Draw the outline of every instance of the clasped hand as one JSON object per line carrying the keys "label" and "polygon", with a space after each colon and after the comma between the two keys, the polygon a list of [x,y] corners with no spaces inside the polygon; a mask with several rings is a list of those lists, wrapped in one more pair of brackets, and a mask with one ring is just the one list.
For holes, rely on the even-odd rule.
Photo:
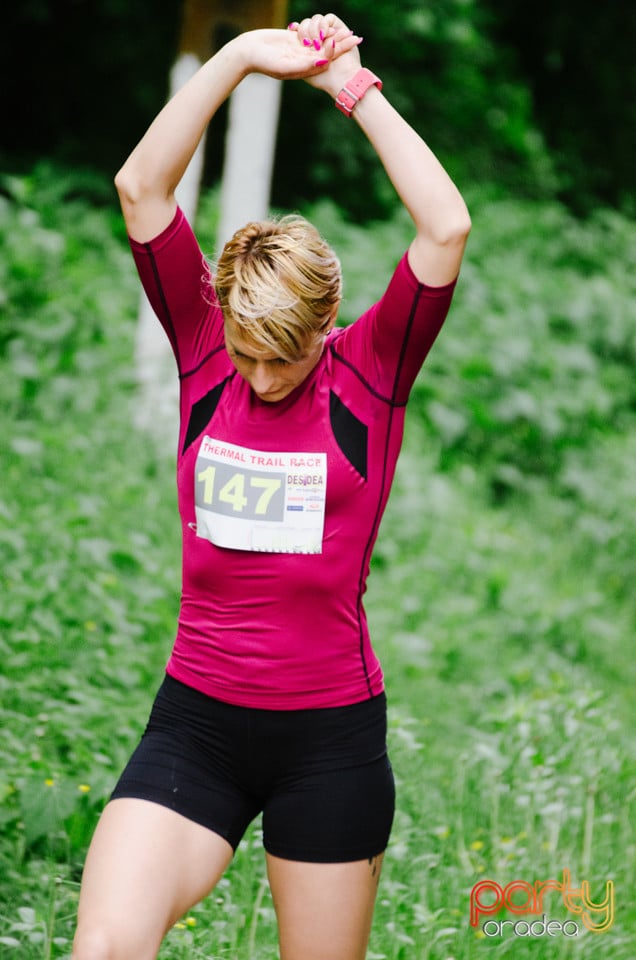
{"label": "clasped hand", "polygon": [[335,97],[344,84],[360,67],[359,45],[363,39],[355,35],[335,14],[318,14],[299,23],[292,23],[286,30],[266,29],[251,31],[243,35],[249,72],[259,72],[278,79],[305,79],[310,85],[323,90]]}

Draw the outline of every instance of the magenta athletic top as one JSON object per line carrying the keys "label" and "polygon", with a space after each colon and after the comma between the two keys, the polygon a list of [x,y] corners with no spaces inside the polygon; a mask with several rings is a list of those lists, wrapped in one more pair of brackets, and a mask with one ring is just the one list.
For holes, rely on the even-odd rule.
{"label": "magenta athletic top", "polygon": [[267,709],[319,708],[352,704],[383,692],[383,672],[370,642],[363,601],[372,550],[391,485],[402,439],[405,405],[414,380],[446,317],[455,283],[433,288],[417,281],[404,254],[383,297],[348,328],[331,330],[317,365],[297,388],[279,403],[261,401],[235,369],[225,349],[222,314],[215,297],[209,268],[182,210],[178,210],[172,223],[150,243],[130,242],[143,287],[168,336],[176,358],[181,386],[177,478],[183,542],[182,595],[177,634],[166,672],[203,693],[232,704]]}

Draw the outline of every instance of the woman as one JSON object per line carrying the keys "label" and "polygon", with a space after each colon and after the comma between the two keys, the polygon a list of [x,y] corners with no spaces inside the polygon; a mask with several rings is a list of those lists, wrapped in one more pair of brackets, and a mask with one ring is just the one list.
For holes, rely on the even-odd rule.
{"label": "woman", "polygon": [[[177,639],[145,734],[101,818],[84,869],[74,960],[153,958],[170,926],[218,883],[250,821],[262,811],[268,874],[277,915],[282,960],[360,960],[365,957],[379,873],[393,818],[393,780],[386,752],[386,709],[381,668],[370,644],[362,600],[371,552],[393,476],[409,389],[447,313],[470,225],[464,201],[430,150],[384,98],[379,79],[361,68],[357,37],[332,13],[281,29],[245,32],[222,48],[162,110],[115,180],[140,277],[173,346],[182,383],[178,482],[183,531],[183,592]],[[209,121],[240,80],[249,72],[304,80],[329,94],[368,137],[414,222],[415,236],[381,300],[346,330],[334,328],[341,292],[340,264],[326,242],[301,217],[247,225],[226,245],[212,280],[194,237],[176,204],[174,191]]]}

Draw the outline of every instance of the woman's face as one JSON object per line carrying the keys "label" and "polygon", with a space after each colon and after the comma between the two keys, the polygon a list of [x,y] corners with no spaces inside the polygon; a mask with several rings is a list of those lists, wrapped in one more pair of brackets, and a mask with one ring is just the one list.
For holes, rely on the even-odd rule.
{"label": "woman's face", "polygon": [[248,383],[256,395],[265,402],[276,402],[282,400],[304,381],[315,366],[321,355],[324,341],[322,337],[315,341],[302,358],[294,362],[289,362],[241,337],[239,332],[231,324],[225,323],[225,341],[229,356],[237,371]]}

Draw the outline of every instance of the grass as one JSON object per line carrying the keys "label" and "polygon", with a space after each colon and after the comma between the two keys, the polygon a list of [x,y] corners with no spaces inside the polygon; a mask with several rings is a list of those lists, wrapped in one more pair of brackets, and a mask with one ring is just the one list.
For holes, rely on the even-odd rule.
{"label": "grass", "polygon": [[[636,239],[633,225],[608,214],[577,225],[561,209],[479,194],[471,204],[476,228],[451,318],[415,390],[402,459],[372,568],[367,606],[375,642],[384,664],[391,711],[390,745],[398,786],[398,813],[380,888],[369,960],[465,960],[484,957],[633,959],[636,924],[633,827],[636,790],[632,642],[636,520],[632,474],[635,449],[633,262]],[[119,220],[105,203],[102,183],[42,168],[26,179],[6,181],[0,228],[10,242],[0,274],[5,313],[0,330],[0,395],[3,438],[0,543],[3,582],[0,605],[0,955],[21,960],[68,958],[83,858],[97,816],[143,724],[172,642],[179,584],[179,548],[172,460],[158,451],[157,438],[132,427],[136,390],[132,359],[137,287]],[[169,933],[162,959],[268,960],[277,956],[275,923],[256,821],[218,889]],[[578,921],[579,937],[488,936],[469,925],[470,892],[477,882],[561,880],[565,869],[599,901],[608,879],[615,883],[616,919],[607,934],[588,933],[555,892],[545,895],[547,919]],[[323,204],[310,212],[343,254],[349,319],[374,291],[365,280],[401,252],[408,235],[402,218],[362,233]],[[215,207],[213,195],[204,198],[203,218]]]}

